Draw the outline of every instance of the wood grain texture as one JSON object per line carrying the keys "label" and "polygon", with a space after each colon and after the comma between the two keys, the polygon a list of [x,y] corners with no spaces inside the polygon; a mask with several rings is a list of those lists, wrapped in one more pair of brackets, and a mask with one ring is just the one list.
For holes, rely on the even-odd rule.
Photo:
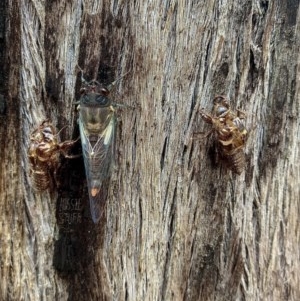
{"label": "wood grain texture", "polygon": [[[19,2],[7,0],[5,10],[5,60],[1,70],[1,93],[7,101],[6,114],[0,116],[1,128],[0,231],[1,235],[0,300],[252,300],[300,300],[299,279],[299,212],[300,198],[299,109],[300,17],[298,1],[221,1],[143,1],[23,0]],[[86,80],[97,79],[107,85],[129,71],[117,84],[111,95],[113,101],[135,107],[119,109],[117,144],[114,172],[108,187],[108,198],[104,217],[98,225],[93,224],[89,216],[82,160],[62,161],[62,185],[56,189],[39,195],[29,186],[27,151],[31,129],[48,117],[60,129],[67,125],[60,135],[63,140],[77,136],[75,101],[78,97],[80,78],[78,66],[83,69]],[[213,97],[218,94],[226,95],[234,109],[240,109],[247,113],[247,127],[250,131],[246,147],[247,166],[240,176],[234,175],[223,166],[213,162],[213,139],[194,139],[194,132],[208,132],[210,127],[199,117],[199,109],[211,110]],[[77,213],[80,218],[76,219],[69,212]]]}

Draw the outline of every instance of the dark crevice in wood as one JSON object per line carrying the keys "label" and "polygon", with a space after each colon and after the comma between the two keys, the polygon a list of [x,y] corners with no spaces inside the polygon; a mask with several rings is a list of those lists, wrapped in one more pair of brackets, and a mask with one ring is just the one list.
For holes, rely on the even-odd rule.
{"label": "dark crevice in wood", "polygon": [[261,8],[262,8],[264,13],[266,14],[268,10],[269,6],[269,0],[261,0],[260,5],[261,3]]}
{"label": "dark crevice in wood", "polygon": [[165,159],[166,153],[168,142],[168,138],[166,137],[164,141],[163,148],[161,153],[160,166],[161,171],[163,170],[164,166]]}
{"label": "dark crevice in wood", "polygon": [[138,116],[134,115],[134,119],[132,123],[133,138],[132,151],[131,155],[132,157],[132,166],[136,166],[137,148],[137,117]]}
{"label": "dark crevice in wood", "polygon": [[[45,61],[46,66],[45,73],[45,87],[41,87],[41,101],[43,104],[46,113],[46,117],[52,120],[54,112],[61,112],[58,115],[58,126],[65,124],[65,120],[63,120],[62,115],[63,110],[65,105],[63,100],[65,92],[64,88],[65,82],[64,82],[66,75],[64,70],[59,69],[59,63],[57,59],[57,51],[59,48],[57,37],[59,35],[58,28],[56,26],[63,14],[63,11],[60,11],[59,3],[55,1],[51,1],[47,0],[45,4],[46,6],[45,24],[44,43],[44,54],[47,59]],[[42,90],[46,89],[46,91]]]}
{"label": "dark crevice in wood", "polygon": [[131,301],[127,298],[129,298],[128,287],[127,281],[125,281],[125,301]]}
{"label": "dark crevice in wood", "polygon": [[[290,26],[295,26],[297,22],[297,14],[299,6],[299,0],[287,0],[286,5],[285,17],[287,18],[287,24]],[[279,6],[282,7],[282,5]]]}
{"label": "dark crevice in wood", "polygon": [[[12,126],[10,135],[15,132],[14,140],[18,143],[20,140],[20,102],[19,95],[20,53],[21,53],[19,4],[15,3],[10,3],[7,1],[1,1],[0,12],[0,83],[0,125],[6,125],[3,130],[8,131],[8,126]],[[7,143],[3,140],[1,144],[1,153],[3,154],[2,149]],[[7,135],[2,132],[1,139],[5,139],[7,142]]]}
{"label": "dark crevice in wood", "polygon": [[143,222],[143,211],[142,207],[143,208],[142,204],[143,202],[141,198],[140,197],[138,202],[139,208],[139,249],[143,248],[142,247],[143,241],[142,231],[144,223]]}
{"label": "dark crevice in wood", "polygon": [[254,236],[255,245],[255,249],[254,256],[255,256],[254,260],[254,264],[255,274],[259,277],[261,272],[260,271],[260,264],[259,259],[261,251],[260,247],[260,243],[262,235],[262,231],[260,219],[260,210],[257,210],[253,211],[253,216],[252,220]]}
{"label": "dark crevice in wood", "polygon": [[[188,112],[187,122],[186,129],[187,129],[185,135],[187,136],[186,139],[188,139],[185,143],[185,144],[189,144],[189,140],[194,138],[193,137],[193,131],[195,124],[198,119],[198,108],[197,106],[200,81],[201,72],[202,72],[200,63],[197,63],[196,68],[198,69],[194,71],[195,77],[194,83],[195,82],[192,92],[192,95]],[[201,61],[200,54],[198,59],[197,57],[197,61],[199,62]],[[193,78],[191,76],[191,83]]]}
{"label": "dark crevice in wood", "polygon": [[271,82],[275,83],[270,85],[270,94],[273,99],[270,100],[268,104],[267,111],[269,122],[268,120],[268,125],[265,125],[265,134],[263,143],[264,145],[260,157],[260,168],[263,175],[266,175],[265,171],[271,168],[275,168],[279,162],[282,152],[284,152],[283,145],[284,132],[283,131],[286,125],[285,114],[287,101],[288,89],[290,73],[287,69],[287,67],[283,65],[284,66],[278,66],[278,74],[274,74]]}
{"label": "dark crevice in wood", "polygon": [[5,43],[4,47],[0,51],[2,63],[0,66],[0,94],[5,106],[4,111],[4,115],[0,116],[0,179],[1,211],[1,250],[0,259],[1,257],[0,272],[2,281],[0,287],[0,299],[5,300],[14,300],[19,299],[20,293],[17,283],[20,283],[21,274],[24,262],[26,270],[27,266],[22,257],[23,245],[26,229],[24,229],[24,198],[22,188],[22,171],[23,161],[21,147],[23,139],[21,132],[22,121],[20,118],[21,107],[20,102],[20,76],[21,34],[20,30],[21,26],[20,5],[19,1],[3,1],[1,5],[3,16],[2,22],[5,22],[5,32],[4,36],[0,37],[0,42]]}
{"label": "dark crevice in wood", "polygon": [[[188,170],[189,170],[193,169],[193,173],[194,173],[193,162],[194,144],[194,141],[193,143],[192,141],[191,146],[189,150],[189,154],[188,152],[187,157],[188,155],[187,160],[187,166]],[[193,174],[192,177],[193,179]]]}
{"label": "dark crevice in wood", "polygon": [[6,52],[6,29],[8,20],[7,19],[7,2],[8,1],[4,0],[0,2],[0,117],[4,117],[6,112],[6,97],[8,97],[3,95],[7,93],[7,73]]}
{"label": "dark crevice in wood", "polygon": [[166,296],[167,290],[170,274],[170,267],[172,256],[173,248],[173,244],[175,233],[175,219],[176,215],[177,197],[177,187],[175,184],[175,191],[174,189],[172,200],[170,205],[169,224],[168,231],[169,229],[168,235],[169,239],[167,243],[167,245],[165,257],[165,261],[163,269],[164,276],[163,277],[163,281],[161,287],[161,292],[162,300],[166,300]]}
{"label": "dark crevice in wood", "polygon": [[211,51],[212,43],[211,39],[212,39],[210,34],[209,33],[210,38],[208,42],[207,43],[206,50],[204,56],[205,54],[204,64],[203,81],[203,83],[201,84],[205,85],[205,81],[207,80],[207,77],[209,65],[210,59],[209,61]]}
{"label": "dark crevice in wood", "polygon": [[167,185],[166,186],[164,190],[165,191],[165,195],[163,201],[163,212],[165,212],[165,210],[168,206],[169,196],[169,188],[171,180],[171,177],[168,177]]}
{"label": "dark crevice in wood", "polygon": [[250,49],[249,62],[249,66],[248,77],[249,87],[252,91],[252,93],[253,93],[257,85],[259,72],[258,71],[258,66],[256,66],[254,54],[252,49]]}
{"label": "dark crevice in wood", "polygon": [[[9,82],[8,84],[9,76],[9,64],[7,60],[8,57],[7,48],[9,49],[10,47],[7,34],[7,26],[9,25],[8,14],[8,1],[4,0],[0,2],[0,154],[1,160],[0,164],[1,174],[5,169],[5,165],[4,158],[5,150],[7,146],[7,131],[8,133],[7,122],[9,117],[8,114],[11,111],[7,109],[10,101],[9,97]],[[0,194],[2,191],[0,187]],[[3,178],[2,174],[0,177]]]}
{"label": "dark crevice in wood", "polygon": [[249,255],[248,245],[246,244],[244,244],[245,252],[245,270],[243,275],[244,279],[245,287],[247,291],[249,288],[250,283],[249,280],[249,270],[251,269],[249,265],[250,258]]}

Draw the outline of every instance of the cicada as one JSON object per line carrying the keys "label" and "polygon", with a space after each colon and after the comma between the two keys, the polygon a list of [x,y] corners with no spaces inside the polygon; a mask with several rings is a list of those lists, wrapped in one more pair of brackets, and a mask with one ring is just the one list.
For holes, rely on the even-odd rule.
{"label": "cicada", "polygon": [[247,131],[244,124],[245,114],[238,110],[235,112],[230,108],[229,102],[225,96],[219,95],[214,98],[214,103],[212,115],[206,113],[202,110],[199,111],[204,121],[212,125],[212,129],[208,134],[214,133],[217,149],[216,149],[218,157],[236,174],[241,174],[245,166],[245,156],[244,149],[247,138]]}
{"label": "cicada", "polygon": [[80,91],[81,95],[79,102],[79,127],[86,174],[89,197],[91,214],[94,224],[98,222],[102,214],[102,209],[106,199],[108,187],[107,186],[110,178],[115,147],[116,117],[116,108],[117,104],[113,103],[108,97],[110,90],[102,86],[95,80],[88,83],[83,80],[83,85]]}
{"label": "cicada", "polygon": [[28,151],[28,155],[30,166],[30,175],[33,186],[35,190],[39,191],[43,191],[53,186],[53,182],[58,180],[56,178],[56,173],[60,165],[60,153],[67,158],[74,158],[79,156],[77,155],[70,155],[66,152],[75,144],[77,140],[68,140],[59,144],[58,138],[58,134],[55,128],[49,120],[44,120],[40,125],[40,126],[33,131],[30,136],[30,145]]}

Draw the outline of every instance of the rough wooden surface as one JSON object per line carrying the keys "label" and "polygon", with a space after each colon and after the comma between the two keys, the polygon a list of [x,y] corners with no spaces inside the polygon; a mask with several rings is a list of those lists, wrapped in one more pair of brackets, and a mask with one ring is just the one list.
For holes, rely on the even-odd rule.
{"label": "rough wooden surface", "polygon": [[[17,1],[7,0],[1,4],[1,42],[6,48],[1,53],[1,105],[7,100],[7,109],[1,112],[1,128],[0,229],[1,236],[0,300],[254,300],[299,300],[299,210],[300,200],[299,107],[300,17],[298,1],[202,1],[100,1],[64,0],[50,1],[28,0]],[[78,64],[84,71],[87,79],[95,78],[107,84],[129,71],[128,75],[119,82],[112,96],[116,102],[134,106],[134,110],[120,109],[115,166],[109,189],[106,213],[100,224],[93,225],[89,216],[82,160],[63,162],[61,188],[41,194],[35,193],[29,183],[27,153],[30,131],[47,117],[59,128],[69,125],[60,135],[63,140],[77,135],[75,102],[80,84]],[[222,166],[213,164],[212,139],[192,139],[194,132],[205,132],[210,129],[201,119],[197,111],[202,107],[209,111],[215,94],[224,94],[230,98],[232,107],[246,111],[250,133],[246,148],[247,166],[241,176],[233,175]]]}

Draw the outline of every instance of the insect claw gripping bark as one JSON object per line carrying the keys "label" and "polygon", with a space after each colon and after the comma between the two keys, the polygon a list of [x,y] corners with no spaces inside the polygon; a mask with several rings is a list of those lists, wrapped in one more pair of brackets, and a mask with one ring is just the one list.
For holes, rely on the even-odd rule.
{"label": "insect claw gripping bark", "polygon": [[74,158],[81,155],[68,155],[67,151],[79,140],[69,140],[59,143],[58,138],[58,134],[55,128],[49,120],[45,120],[40,125],[40,126],[33,131],[30,136],[30,144],[28,150],[28,156],[30,167],[29,173],[32,185],[36,191],[40,191],[40,192],[52,187],[54,180],[56,183],[56,173],[60,165],[60,154],[61,154],[68,158]]}
{"label": "insect claw gripping bark", "polygon": [[245,114],[241,111],[234,112],[230,107],[229,102],[225,96],[219,95],[214,98],[214,103],[212,115],[208,114],[202,109],[200,111],[200,115],[205,122],[212,125],[212,132],[215,138],[218,157],[223,161],[224,161],[228,168],[237,174],[241,174],[245,166],[245,158],[244,149],[247,137],[247,131],[244,124],[243,119],[245,119]]}
{"label": "insect claw gripping bark", "polygon": [[[116,114],[116,106],[124,106],[112,102],[108,97],[110,90],[100,85],[100,83],[94,80],[88,82],[81,76],[82,80],[81,95],[79,102],[79,127],[85,168],[86,174],[92,220],[96,223],[100,220],[108,192],[108,185],[111,174],[112,164],[115,148]],[[110,89],[120,78],[109,85]]]}

